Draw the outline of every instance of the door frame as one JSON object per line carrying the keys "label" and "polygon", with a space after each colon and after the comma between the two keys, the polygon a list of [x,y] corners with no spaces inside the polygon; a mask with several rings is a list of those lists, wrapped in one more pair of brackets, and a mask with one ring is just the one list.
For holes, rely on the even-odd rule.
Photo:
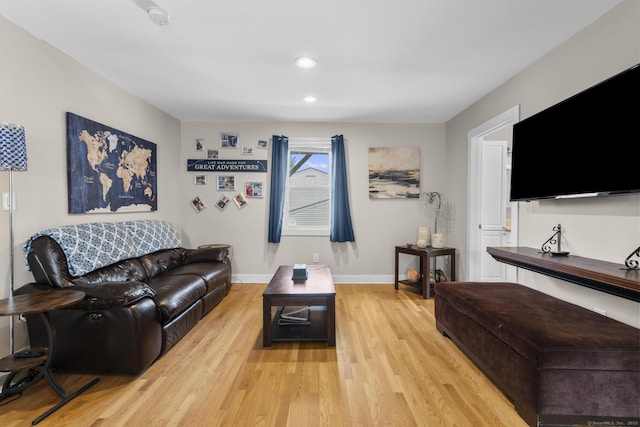
{"label": "door frame", "polygon": [[[480,207],[481,181],[478,177],[481,170],[481,149],[480,145],[483,137],[503,127],[517,123],[520,119],[520,105],[518,104],[500,114],[472,129],[468,133],[468,165],[467,196],[467,264],[466,268],[468,281],[479,281],[480,271],[480,234],[479,230],[480,218]],[[518,230],[517,212],[512,211],[511,224],[511,246],[517,246]]]}

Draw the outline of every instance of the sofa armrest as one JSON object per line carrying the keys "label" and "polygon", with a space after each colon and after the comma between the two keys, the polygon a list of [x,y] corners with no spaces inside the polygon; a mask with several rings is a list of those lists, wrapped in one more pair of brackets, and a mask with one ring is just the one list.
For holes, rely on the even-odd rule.
{"label": "sofa armrest", "polygon": [[230,247],[213,247],[211,248],[184,249],[184,259],[183,263],[186,264],[202,262],[219,262],[228,263],[230,260]]}
{"label": "sofa armrest", "polygon": [[[77,285],[62,289],[74,289],[82,291],[86,294],[84,299],[70,307],[74,309],[89,310],[100,310],[128,306],[141,299],[147,297],[154,298],[156,294],[154,290],[144,283],[135,281],[124,281],[122,282],[113,282],[90,285]],[[56,292],[57,288],[51,288],[50,286],[38,283],[29,283],[16,290],[15,294],[22,294],[39,291],[43,291]]]}

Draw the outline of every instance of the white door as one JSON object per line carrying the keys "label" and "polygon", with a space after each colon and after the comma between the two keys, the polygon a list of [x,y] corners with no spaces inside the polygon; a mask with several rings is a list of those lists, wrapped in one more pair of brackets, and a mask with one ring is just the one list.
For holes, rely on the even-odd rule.
{"label": "white door", "polygon": [[481,148],[480,187],[481,191],[480,202],[480,281],[507,281],[507,264],[496,261],[485,249],[489,246],[506,246],[508,229],[506,228],[507,182],[507,141],[487,141],[481,140]]}
{"label": "white door", "polygon": [[487,144],[486,150],[483,149],[486,140],[504,140],[511,141],[512,126],[519,121],[519,104],[469,131],[468,136],[468,151],[467,238],[467,274],[463,280],[472,281],[516,281],[517,268],[496,262],[486,251],[487,246],[517,246],[518,214],[518,204],[508,202],[509,184],[509,162],[503,159],[504,148]]}

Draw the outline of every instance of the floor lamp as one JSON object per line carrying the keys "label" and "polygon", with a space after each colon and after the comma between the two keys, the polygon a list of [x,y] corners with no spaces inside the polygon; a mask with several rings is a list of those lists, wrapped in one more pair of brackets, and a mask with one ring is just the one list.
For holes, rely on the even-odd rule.
{"label": "floor lamp", "polygon": [[[10,298],[14,293],[14,227],[13,223],[14,211],[13,171],[27,171],[27,165],[25,132],[23,127],[17,125],[0,123],[0,170],[5,171],[9,171],[9,190],[8,205],[10,222],[9,226],[10,230]],[[15,352],[14,327],[14,317],[10,316],[10,350],[11,354]]]}

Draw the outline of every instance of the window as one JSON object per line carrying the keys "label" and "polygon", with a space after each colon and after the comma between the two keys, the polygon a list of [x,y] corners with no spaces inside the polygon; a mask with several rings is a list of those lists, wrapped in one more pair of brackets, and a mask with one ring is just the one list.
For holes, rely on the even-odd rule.
{"label": "window", "polygon": [[[283,135],[273,135],[268,234],[268,243],[280,243],[281,237],[286,228],[286,234],[313,235],[328,235],[330,242],[355,242],[349,204],[346,160],[343,134],[333,136],[330,143],[325,140],[307,141],[291,140]],[[325,194],[305,203],[300,202],[300,198],[309,197],[310,193],[325,187],[324,182],[325,178],[327,183]],[[311,213],[314,209],[317,214],[324,205],[329,211],[328,219],[321,214],[313,219]],[[317,164],[313,158],[320,160]]]}
{"label": "window", "polygon": [[331,183],[331,140],[301,140],[289,139],[288,162],[289,166],[286,183],[285,206],[283,221],[282,234],[287,235],[317,235],[328,236],[330,231]]}

